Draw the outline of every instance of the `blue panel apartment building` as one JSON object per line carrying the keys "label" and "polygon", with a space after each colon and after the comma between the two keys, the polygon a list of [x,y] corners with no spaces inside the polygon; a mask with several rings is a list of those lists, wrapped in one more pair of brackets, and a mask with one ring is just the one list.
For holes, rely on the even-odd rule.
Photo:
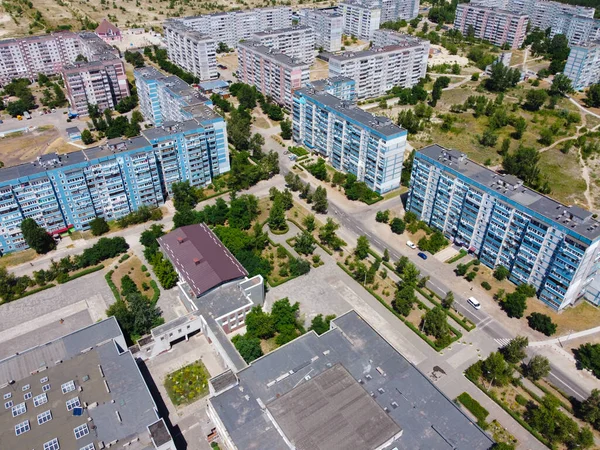
{"label": "blue panel apartment building", "polygon": [[465,246],[490,268],[502,265],[510,269],[510,280],[517,284],[528,283],[536,287],[539,299],[551,307],[559,311],[583,297],[595,305],[600,304],[600,280],[598,276],[600,233],[600,223],[593,218],[591,213],[576,206],[567,206],[523,186],[522,181],[513,176],[499,174],[466,158],[463,153],[433,145],[420,150],[415,154],[406,209],[413,212],[432,227],[440,230],[457,244]]}
{"label": "blue panel apartment building", "polygon": [[304,87],[294,92],[292,117],[294,141],[327,158],[333,167],[338,170],[355,174],[359,181],[364,181],[370,189],[378,193],[385,193],[400,186],[400,179],[406,145],[407,131],[394,124],[391,120],[385,117],[375,116],[361,109],[354,103],[342,100],[326,92]]}
{"label": "blue panel apartment building", "polygon": [[324,91],[342,100],[353,102],[357,101],[356,87],[356,83],[353,79],[343,76],[337,76],[324,79],[311,81],[308,86],[316,91]]}
{"label": "blue panel apartment building", "polygon": [[61,155],[55,154],[42,155],[30,163],[0,169],[0,254],[26,249],[20,228],[23,219],[31,217],[50,232],[72,225],[77,229],[87,229],[91,220],[98,216],[111,220],[120,218],[144,205],[159,206],[170,193],[172,183],[187,180],[194,186],[203,186],[209,184],[213,177],[229,171],[229,161],[225,120],[205,106],[204,116],[184,122],[169,122],[158,128],[144,130],[141,136],[130,139],[114,139],[101,146]]}

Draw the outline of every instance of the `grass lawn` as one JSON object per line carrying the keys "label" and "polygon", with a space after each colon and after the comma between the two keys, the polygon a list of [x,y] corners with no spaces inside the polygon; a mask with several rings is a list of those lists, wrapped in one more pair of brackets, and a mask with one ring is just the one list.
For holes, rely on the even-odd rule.
{"label": "grass lawn", "polygon": [[33,249],[29,249],[21,251],[12,253],[5,255],[0,258],[0,267],[9,267],[19,265],[24,263],[29,262],[35,259],[37,255]]}
{"label": "grass lawn", "polygon": [[[142,272],[141,268],[142,264],[141,260],[136,256],[131,256],[127,260],[119,264],[117,259],[113,265],[107,267],[114,267],[118,264],[112,275],[112,280],[120,291],[121,287],[121,278],[126,275],[129,275],[135,283],[142,294],[152,297],[152,291],[150,285],[151,277],[145,274],[150,272]],[[144,290],[144,282],[149,289]]]}
{"label": "grass lawn", "polygon": [[583,207],[587,207],[584,194],[587,186],[585,181],[581,176],[581,170],[576,149],[572,149],[568,154],[561,153],[559,149],[555,147],[542,153],[539,165],[541,172],[547,176],[552,190],[550,196],[563,203],[568,205],[573,204],[578,204]]}
{"label": "grass lawn", "polygon": [[209,390],[208,383],[210,376],[204,364],[200,361],[195,362],[167,375],[164,382],[165,387],[170,398],[174,405],[189,404],[207,395]]}
{"label": "grass lawn", "polygon": [[575,332],[584,330],[595,327],[600,325],[600,309],[591,305],[587,301],[583,301],[575,307],[565,309],[563,312],[559,313],[548,307],[540,301],[533,299],[528,299],[527,304],[526,316],[533,312],[537,312],[545,314],[551,317],[552,321],[557,324],[557,333],[552,338],[563,335],[568,334],[571,330]]}

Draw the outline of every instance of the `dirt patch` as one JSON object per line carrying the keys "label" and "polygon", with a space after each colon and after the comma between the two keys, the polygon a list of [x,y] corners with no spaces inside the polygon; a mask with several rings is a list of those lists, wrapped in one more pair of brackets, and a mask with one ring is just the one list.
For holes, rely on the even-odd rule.
{"label": "dirt patch", "polygon": [[253,123],[253,125],[259,128],[263,129],[267,129],[271,128],[271,126],[267,119],[263,117],[255,117]]}
{"label": "dirt patch", "polygon": [[593,306],[586,301],[583,301],[575,307],[568,308],[559,313],[546,306],[540,301],[533,299],[529,299],[527,305],[526,316],[533,312],[537,312],[545,314],[551,317],[552,321],[557,324],[557,332],[555,337],[567,334],[571,331],[580,331],[600,326],[600,309]]}
{"label": "dirt patch", "polygon": [[313,81],[328,78],[329,74],[328,62],[322,60],[317,58],[313,64],[310,69],[310,80]]}
{"label": "dirt patch", "polygon": [[62,139],[57,131],[54,127],[44,128],[40,128],[27,132],[12,133],[3,138],[0,138],[0,159],[6,167],[12,166],[28,162],[41,155],[48,153],[52,147],[49,147],[56,141]]}
{"label": "dirt patch", "polygon": [[[141,267],[143,262],[136,256],[132,256],[129,252],[130,257],[122,263],[116,261],[111,267],[118,265],[111,277],[116,286],[120,291],[121,285],[121,278],[126,275],[129,275],[143,294],[152,297],[152,291],[149,284],[151,280],[150,276],[145,274],[150,272],[143,272]],[[144,282],[148,288],[149,289],[144,289]]]}

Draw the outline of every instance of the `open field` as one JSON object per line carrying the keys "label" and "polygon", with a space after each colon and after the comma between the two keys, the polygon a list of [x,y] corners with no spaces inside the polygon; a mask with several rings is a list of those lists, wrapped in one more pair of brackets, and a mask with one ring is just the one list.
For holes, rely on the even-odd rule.
{"label": "open field", "polygon": [[55,128],[51,126],[40,127],[32,131],[12,133],[3,138],[0,138],[0,159],[6,167],[21,164],[32,160],[41,155],[55,151],[62,153],[75,150],[77,148],[68,145]]}
{"label": "open field", "polygon": [[149,285],[151,279],[148,271],[143,272],[141,268],[142,264],[140,259],[136,256],[132,256],[122,263],[116,263],[112,266],[113,268],[118,264],[118,265],[111,277],[116,286],[120,289],[121,285],[121,278],[127,274],[135,283],[141,293],[150,297],[152,296],[152,291]]}

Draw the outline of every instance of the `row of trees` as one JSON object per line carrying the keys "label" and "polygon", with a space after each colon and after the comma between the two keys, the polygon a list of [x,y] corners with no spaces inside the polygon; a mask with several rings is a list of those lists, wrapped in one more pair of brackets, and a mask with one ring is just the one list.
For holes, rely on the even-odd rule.
{"label": "row of trees", "polygon": [[175,286],[178,281],[178,276],[171,263],[163,254],[160,250],[157,239],[165,234],[162,225],[154,224],[151,227],[143,232],[140,237],[140,242],[144,247],[144,255],[147,261],[152,265],[155,275],[164,289],[169,289]]}
{"label": "row of trees", "polygon": [[327,190],[320,186],[312,193],[310,183],[303,183],[299,176],[300,175],[288,172],[285,177],[286,186],[293,192],[299,192],[300,198],[304,199],[307,203],[312,204],[313,211],[320,213],[326,213],[328,208]]}

